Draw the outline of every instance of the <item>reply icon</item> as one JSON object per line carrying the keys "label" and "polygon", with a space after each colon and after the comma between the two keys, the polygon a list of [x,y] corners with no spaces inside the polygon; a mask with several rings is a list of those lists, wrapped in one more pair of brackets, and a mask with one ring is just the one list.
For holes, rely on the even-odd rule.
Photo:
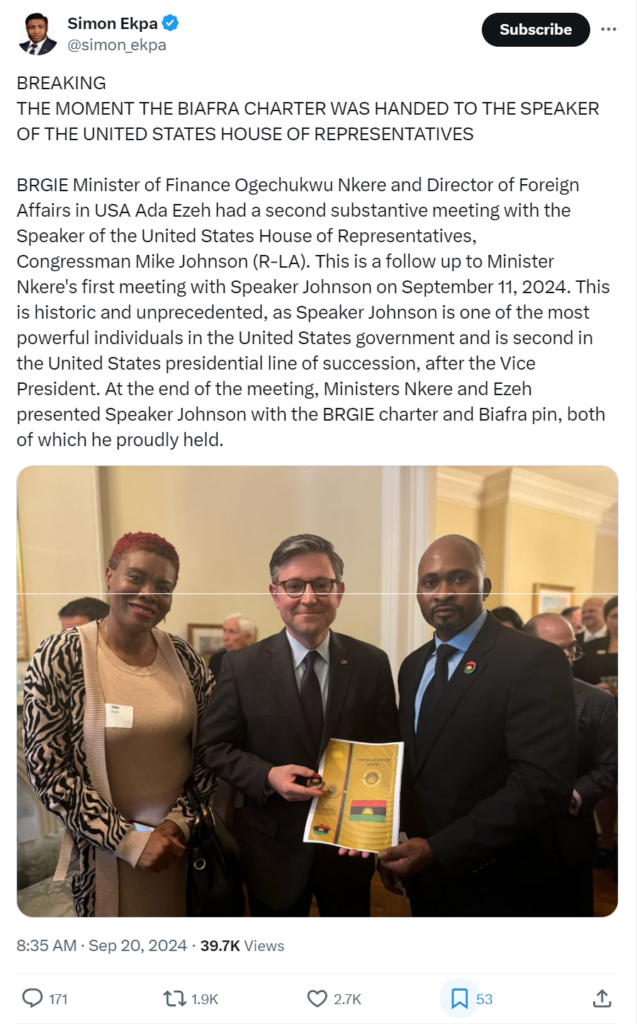
{"label": "reply icon", "polygon": [[453,988],[451,994],[451,1008],[452,1010],[458,1006],[461,1006],[468,1010],[468,1004],[469,998],[468,989],[464,988]]}

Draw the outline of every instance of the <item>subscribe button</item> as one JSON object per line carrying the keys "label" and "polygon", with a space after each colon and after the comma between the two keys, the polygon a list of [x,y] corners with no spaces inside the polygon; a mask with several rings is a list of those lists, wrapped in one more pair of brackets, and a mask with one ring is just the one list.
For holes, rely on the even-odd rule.
{"label": "subscribe button", "polygon": [[578,14],[560,13],[556,14],[520,13],[499,13],[489,16],[482,25],[482,33],[484,38],[490,45],[498,47],[577,47],[586,42],[590,34],[590,25],[586,18]]}

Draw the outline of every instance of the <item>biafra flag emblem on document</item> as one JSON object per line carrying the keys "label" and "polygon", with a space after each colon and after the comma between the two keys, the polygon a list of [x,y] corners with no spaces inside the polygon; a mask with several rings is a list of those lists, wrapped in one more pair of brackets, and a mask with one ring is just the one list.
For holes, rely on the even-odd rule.
{"label": "biafra flag emblem on document", "polygon": [[350,808],[349,820],[368,824],[372,823],[379,824],[386,822],[387,808],[387,801],[363,800],[352,800]]}
{"label": "biafra flag emblem on document", "polygon": [[320,793],[313,797],[303,836],[305,842],[326,844],[366,852],[378,852],[398,843],[399,831],[400,788],[404,747],[401,742],[374,744],[331,738],[316,772],[321,775],[324,784]]}

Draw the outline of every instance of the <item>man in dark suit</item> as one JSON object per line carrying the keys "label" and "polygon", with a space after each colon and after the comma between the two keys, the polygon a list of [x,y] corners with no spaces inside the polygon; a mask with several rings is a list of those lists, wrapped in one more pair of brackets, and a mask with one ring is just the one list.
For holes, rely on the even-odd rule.
{"label": "man in dark suit", "polygon": [[330,737],[363,742],[387,742],[399,739],[395,694],[387,655],[375,647],[329,630],[344,594],[343,563],[330,542],[311,533],[288,538],[275,550],[270,563],[270,593],[286,627],[281,632],[258,643],[225,655],[213,702],[200,731],[197,759],[245,795],[240,842],[252,916],[306,916],[315,895],[321,916],[367,916],[370,912],[370,885],[374,867],[372,858],[341,855],[334,847],[302,842],[311,797],[321,792],[304,781],[314,774]]}
{"label": "man in dark suit", "polygon": [[44,55],[52,50],[58,43],[48,37],[48,20],[42,13],[32,13],[26,19],[26,29],[30,41],[20,44],[21,48],[30,55]]}
{"label": "man in dark suit", "polygon": [[566,658],[551,645],[501,625],[482,608],[491,590],[480,548],[467,538],[452,535],[437,540],[424,554],[419,567],[417,594],[422,615],[436,630],[434,639],[404,660],[399,677],[401,732],[406,745],[402,792],[402,826],[409,840],[380,854],[381,875],[387,887],[396,892],[405,879],[414,916],[510,916],[551,914],[560,861],[551,825],[555,817],[567,812],[572,794],[576,762],[576,731],[572,679]]}
{"label": "man in dark suit", "polygon": [[[593,890],[593,868],[597,844],[597,832],[594,817],[595,805],[604,797],[616,791],[618,768],[618,724],[616,703],[612,695],[575,677],[574,681],[578,745],[577,772],[569,812],[558,823],[558,838],[566,866],[565,882],[563,889],[565,906],[564,913],[570,916],[593,916],[594,909]],[[525,626],[525,632],[554,644],[563,651],[572,667],[580,655],[571,623],[558,615],[547,613],[533,617]]]}

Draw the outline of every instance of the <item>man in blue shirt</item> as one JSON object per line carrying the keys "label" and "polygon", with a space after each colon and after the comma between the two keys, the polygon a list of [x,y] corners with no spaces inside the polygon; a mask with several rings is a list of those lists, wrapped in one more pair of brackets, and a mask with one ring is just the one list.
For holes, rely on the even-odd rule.
{"label": "man in blue shirt", "polygon": [[424,618],[435,629],[434,639],[407,657],[399,674],[401,733],[406,745],[402,792],[402,826],[409,839],[380,855],[381,876],[390,891],[401,891],[405,882],[414,916],[533,916],[554,913],[562,868],[554,839],[553,822],[569,808],[576,768],[576,725],[573,686],[567,661],[553,645],[504,627],[483,608],[491,590],[481,549],[470,539],[452,534],[435,541],[421,557],[416,595]]}

